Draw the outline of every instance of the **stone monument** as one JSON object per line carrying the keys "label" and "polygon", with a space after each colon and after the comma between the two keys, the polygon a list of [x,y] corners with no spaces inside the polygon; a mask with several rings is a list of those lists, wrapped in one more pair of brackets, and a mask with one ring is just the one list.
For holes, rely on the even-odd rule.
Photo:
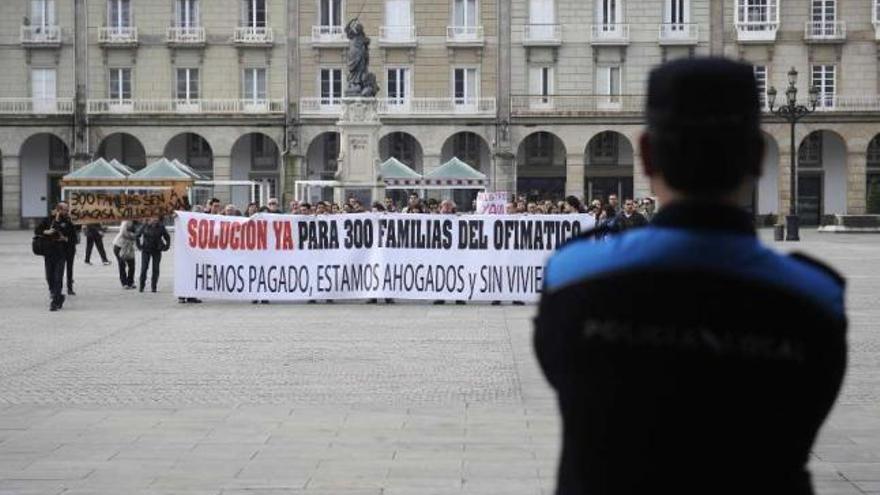
{"label": "stone monument", "polygon": [[338,170],[335,177],[343,184],[335,190],[335,201],[341,202],[351,195],[368,202],[363,206],[369,207],[369,201],[380,200],[384,195],[383,187],[377,176],[377,167],[379,162],[378,145],[378,136],[381,125],[378,114],[378,101],[376,97],[379,88],[374,74],[369,71],[369,48],[370,40],[358,18],[353,18],[344,29],[349,41],[347,58],[348,72],[347,85],[343,100],[343,109],[341,119],[337,122],[340,132],[341,139]]}

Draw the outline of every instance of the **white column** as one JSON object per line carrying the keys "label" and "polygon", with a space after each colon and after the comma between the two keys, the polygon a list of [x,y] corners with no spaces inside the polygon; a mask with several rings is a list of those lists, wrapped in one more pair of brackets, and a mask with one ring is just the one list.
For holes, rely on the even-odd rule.
{"label": "white column", "polygon": [[2,163],[2,229],[17,229],[21,227],[21,203],[22,199],[21,190],[21,174],[19,157],[3,155],[0,159]]}
{"label": "white column", "polygon": [[652,194],[649,179],[644,173],[644,168],[642,160],[642,156],[639,152],[634,152],[633,161],[633,192],[634,198],[644,198]]}
{"label": "white column", "polygon": [[586,199],[585,178],[585,173],[584,154],[580,153],[568,153],[566,161],[566,175],[565,192],[566,196],[572,195],[584,200]]}

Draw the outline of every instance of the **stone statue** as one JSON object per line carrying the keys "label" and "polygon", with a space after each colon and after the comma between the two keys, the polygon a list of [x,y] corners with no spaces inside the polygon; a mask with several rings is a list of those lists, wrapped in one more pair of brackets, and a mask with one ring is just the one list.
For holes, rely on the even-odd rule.
{"label": "stone statue", "polygon": [[375,97],[379,89],[375,75],[368,71],[369,61],[369,49],[370,39],[366,36],[363,26],[356,17],[346,25],[345,32],[349,40],[348,57],[348,86],[346,90],[346,97]]}

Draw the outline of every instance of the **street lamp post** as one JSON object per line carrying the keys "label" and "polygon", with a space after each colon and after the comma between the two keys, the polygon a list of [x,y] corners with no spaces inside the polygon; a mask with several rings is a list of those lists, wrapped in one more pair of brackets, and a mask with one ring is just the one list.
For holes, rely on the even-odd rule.
{"label": "street lamp post", "polygon": [[786,98],[786,104],[774,109],[777,90],[772,86],[768,89],[767,94],[770,113],[790,123],[790,210],[785,219],[786,241],[799,241],[799,220],[797,204],[798,189],[797,184],[797,151],[795,147],[795,131],[796,123],[804,117],[814,112],[819,101],[819,89],[814,86],[809,89],[809,107],[797,104],[797,90],[796,86],[798,73],[793,66],[788,73],[788,87],[785,92]]}

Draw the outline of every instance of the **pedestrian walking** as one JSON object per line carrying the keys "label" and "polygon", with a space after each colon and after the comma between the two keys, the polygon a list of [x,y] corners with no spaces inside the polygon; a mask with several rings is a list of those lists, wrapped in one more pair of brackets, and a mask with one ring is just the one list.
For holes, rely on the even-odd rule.
{"label": "pedestrian walking", "polygon": [[170,247],[170,237],[165,227],[162,223],[162,217],[153,217],[144,225],[140,228],[136,237],[136,245],[141,251],[141,266],[139,284],[139,291],[144,292],[148,268],[152,263],[151,282],[151,292],[157,292],[157,287],[160,271],[160,265],[162,256],[162,252],[167,251]]}
{"label": "pedestrian walking", "polygon": [[[67,294],[74,297],[76,294],[74,290],[74,261],[75,259],[77,246],[80,241],[81,226],[77,225],[73,225],[73,235],[67,237],[65,245],[64,257],[65,267]],[[65,202],[65,216],[67,216],[68,209]]]}
{"label": "pedestrian walking", "polygon": [[86,225],[85,230],[85,236],[87,241],[85,255],[85,264],[91,265],[90,259],[93,248],[97,248],[98,253],[100,256],[103,264],[107,265],[111,264],[107,257],[103,241],[103,236],[107,229],[103,225],[96,223]]}
{"label": "pedestrian walking", "polygon": [[[751,66],[723,59],[678,59],[650,72],[646,108],[647,129],[640,139],[642,167],[662,207],[648,226],[608,237],[603,243],[585,237],[568,243],[548,261],[534,337],[535,349],[544,374],[556,391],[564,432],[556,489],[557,495],[672,493],[677,495],[766,493],[807,495],[814,493],[807,464],[814,441],[840,390],[846,363],[845,281],[832,268],[803,255],[785,255],[765,247],[756,236],[752,215],[740,207],[742,192],[753,190],[762,171],[763,142],[758,88]],[[724,98],[694,98],[706,94],[723,94]]]}
{"label": "pedestrian walking", "polygon": [[63,307],[65,297],[62,293],[64,270],[69,248],[69,239],[77,234],[75,228],[68,214],[66,202],[59,202],[50,214],[37,225],[34,231],[35,236],[34,243],[34,252],[44,257],[44,272],[50,295],[50,311],[57,311]]}
{"label": "pedestrian walking", "polygon": [[137,231],[141,225],[135,221],[123,221],[119,227],[119,231],[113,241],[113,251],[117,261],[120,282],[123,289],[135,289],[134,283],[136,250],[136,243]]}

